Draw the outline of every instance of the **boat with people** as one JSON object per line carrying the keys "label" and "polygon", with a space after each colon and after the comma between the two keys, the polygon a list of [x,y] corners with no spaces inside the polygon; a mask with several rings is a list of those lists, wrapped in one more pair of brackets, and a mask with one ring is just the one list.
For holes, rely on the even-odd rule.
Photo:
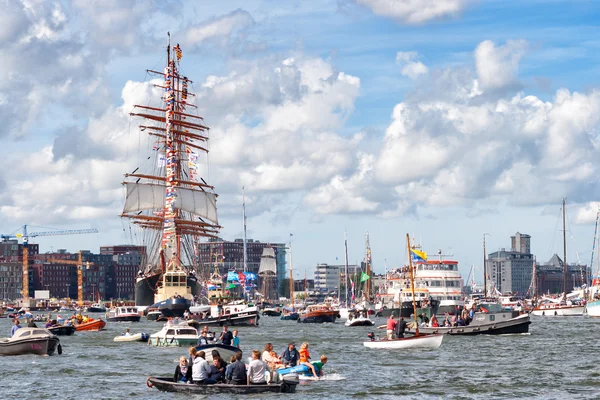
{"label": "boat with people", "polygon": [[[504,310],[501,304],[497,302],[487,302],[483,301],[475,306],[474,316],[472,320],[468,325],[456,323],[449,326],[444,326],[443,322],[437,327],[419,325],[419,331],[425,333],[439,333],[453,335],[482,335],[525,334],[529,332],[529,326],[531,323],[530,316],[516,311],[510,311]],[[406,332],[414,332],[414,326],[408,328]]]}
{"label": "boat with people", "polygon": [[205,314],[198,319],[189,319],[188,323],[197,329],[203,326],[220,326],[224,325],[233,326],[258,326],[258,321],[260,317],[258,307],[248,303],[243,300],[236,300],[224,305],[222,304],[215,304],[211,305],[210,314]]}
{"label": "boat with people", "polygon": [[339,311],[333,308],[326,304],[316,304],[307,306],[305,310],[299,313],[299,317],[297,321],[300,323],[334,323],[336,319],[340,317]]}
{"label": "boat with people", "polygon": [[141,317],[138,311],[137,307],[124,306],[122,307],[112,307],[106,314],[106,318],[108,322],[139,322]]}
{"label": "boat with people", "polygon": [[286,311],[284,308],[284,310],[281,316],[280,315],[280,320],[298,320],[299,316],[299,313],[294,311]]}
{"label": "boat with people", "polygon": [[242,385],[225,384],[221,383],[210,385],[200,385],[178,382],[174,382],[172,377],[149,377],[146,383],[149,388],[155,387],[159,391],[209,395],[212,394],[255,394],[271,392],[278,393],[296,393],[296,387],[299,383],[298,375],[293,374],[289,374],[281,378],[280,382],[274,383]]}
{"label": "boat with people", "polygon": [[176,324],[169,320],[160,331],[150,335],[148,342],[149,345],[160,346],[196,346],[199,336],[197,329],[189,325],[185,322],[183,322]]}
{"label": "boat with people", "polygon": [[368,313],[366,311],[355,314],[350,314],[344,325],[349,327],[358,326],[372,326],[376,323],[375,322],[369,318]]}
{"label": "boat with people", "polygon": [[157,321],[163,319],[161,318],[165,318],[162,314],[157,308],[149,307],[146,311],[146,319],[150,321]]}
{"label": "boat with people", "polygon": [[106,325],[105,321],[101,319],[90,319],[86,322],[78,323],[74,324],[76,331],[99,331],[104,329]]}
{"label": "boat with people", "polygon": [[99,303],[94,303],[87,307],[87,312],[92,313],[100,313],[104,312],[104,314],[107,310],[105,306],[101,303],[97,302]]}
{"label": "boat with people", "polygon": [[76,327],[71,325],[53,325],[53,326],[46,328],[49,331],[53,334],[59,336],[69,336],[73,335],[76,331]]}
{"label": "boat with people", "polygon": [[9,338],[0,338],[0,355],[5,356],[21,355],[25,354],[50,355],[57,353],[62,355],[62,349],[59,338],[47,330],[42,328],[35,328],[25,327],[17,330],[13,336]]}
{"label": "boat with people", "polygon": [[267,307],[262,310],[262,315],[265,316],[281,316],[282,312],[280,308],[281,307]]}

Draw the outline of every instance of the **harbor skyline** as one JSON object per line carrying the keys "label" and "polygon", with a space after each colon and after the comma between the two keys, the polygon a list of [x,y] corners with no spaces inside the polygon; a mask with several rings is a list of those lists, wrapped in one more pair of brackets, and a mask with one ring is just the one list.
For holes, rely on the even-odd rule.
{"label": "harbor skyline", "polygon": [[194,77],[195,104],[211,129],[210,180],[219,193],[220,236],[229,241],[242,237],[242,185],[246,191],[248,238],[277,243],[292,243],[294,268],[300,278],[320,263],[339,264],[344,262],[344,230],[348,235],[349,264],[359,264],[365,253],[365,234],[369,231],[374,273],[399,266],[407,259],[403,237],[408,231],[431,257],[439,250],[457,260],[464,279],[474,264],[482,282],[483,236],[486,232],[487,253],[510,247],[510,236],[518,232],[532,235],[531,250],[544,263],[561,250],[560,201],[566,196],[568,262],[590,263],[598,198],[598,129],[600,113],[598,30],[600,4],[581,2],[556,2],[551,9],[535,2],[523,5],[493,1],[451,1],[446,8],[415,2],[394,8],[381,1],[359,0],[295,4],[271,2],[181,3],[178,12],[170,12],[156,3],[8,2],[5,10],[8,22],[0,36],[4,93],[1,134],[7,156],[0,161],[1,234],[12,234],[25,224],[32,230],[97,228],[98,234],[34,238],[42,253],[62,248],[74,253],[83,248],[97,253],[101,245],[138,244],[119,217],[123,203],[122,171],[132,171],[141,163],[139,123],[129,117],[133,104],[144,102],[150,80],[144,68],[163,65],[164,54],[157,53],[168,30],[183,50],[189,75]]}

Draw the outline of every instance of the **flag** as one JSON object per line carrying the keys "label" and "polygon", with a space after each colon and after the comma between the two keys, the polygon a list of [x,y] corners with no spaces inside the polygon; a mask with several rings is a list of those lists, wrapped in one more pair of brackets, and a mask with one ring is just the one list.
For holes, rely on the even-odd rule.
{"label": "flag", "polygon": [[362,272],[361,279],[360,278],[361,283],[367,281],[369,278],[370,280],[370,276],[364,272]]}
{"label": "flag", "polygon": [[351,298],[353,302],[355,299],[355,295],[354,291],[355,285],[353,281],[351,281]]}
{"label": "flag", "polygon": [[256,274],[251,272],[245,272],[243,273],[245,276],[247,281],[248,280],[256,280],[257,278]]}
{"label": "flag", "polygon": [[234,271],[229,271],[227,275],[227,281],[238,281],[239,279],[238,274]]}
{"label": "flag", "polygon": [[412,254],[412,260],[415,261],[427,261],[427,254],[423,251],[416,249],[411,248],[410,250]]}

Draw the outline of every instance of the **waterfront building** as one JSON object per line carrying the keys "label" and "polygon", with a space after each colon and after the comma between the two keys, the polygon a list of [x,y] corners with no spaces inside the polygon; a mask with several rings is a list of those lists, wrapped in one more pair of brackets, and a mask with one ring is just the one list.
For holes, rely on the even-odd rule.
{"label": "waterfront building", "polygon": [[[14,300],[22,297],[23,273],[23,244],[19,244],[17,239],[0,242],[0,294],[4,300]],[[28,285],[30,296],[33,296],[35,286],[34,281],[33,269],[31,267],[35,258],[39,251],[39,244],[28,244],[29,261],[28,270]]]}
{"label": "waterfront building", "polygon": [[[324,263],[321,263],[316,265],[314,273],[315,291],[318,292],[334,292],[338,293],[343,285],[342,283],[345,282],[345,265],[332,265]],[[361,267],[357,265],[348,265],[348,275],[351,279],[356,274],[361,272]]]}
{"label": "waterfront building", "polygon": [[[536,265],[538,294],[540,295],[549,294],[558,294],[563,293],[564,288],[563,284],[565,275],[564,272],[564,261],[555,253],[548,262]],[[581,287],[586,281],[588,270],[587,265],[573,264],[569,264],[567,276],[567,291],[571,291],[575,288]]]}
{"label": "waterfront building", "polygon": [[502,293],[508,293],[519,294],[524,296],[527,292],[532,282],[533,262],[533,256],[530,251],[531,247],[531,236],[517,232],[511,239],[511,248],[509,252],[503,248],[499,251],[488,254],[485,269],[488,279],[488,284],[491,283],[495,289]]}

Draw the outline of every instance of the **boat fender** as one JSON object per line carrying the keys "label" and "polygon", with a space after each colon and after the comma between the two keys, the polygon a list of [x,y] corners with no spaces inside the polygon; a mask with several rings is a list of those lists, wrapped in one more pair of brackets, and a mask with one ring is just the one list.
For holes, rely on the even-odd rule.
{"label": "boat fender", "polygon": [[62,353],[62,345],[60,344],[58,344],[58,348],[57,351],[58,349],[58,354],[61,355]]}
{"label": "boat fender", "polygon": [[146,382],[146,384],[148,388],[152,388],[153,386],[152,381],[151,383],[150,378],[148,378]]}
{"label": "boat fender", "polygon": [[558,315],[556,310],[554,314],[556,317]]}

